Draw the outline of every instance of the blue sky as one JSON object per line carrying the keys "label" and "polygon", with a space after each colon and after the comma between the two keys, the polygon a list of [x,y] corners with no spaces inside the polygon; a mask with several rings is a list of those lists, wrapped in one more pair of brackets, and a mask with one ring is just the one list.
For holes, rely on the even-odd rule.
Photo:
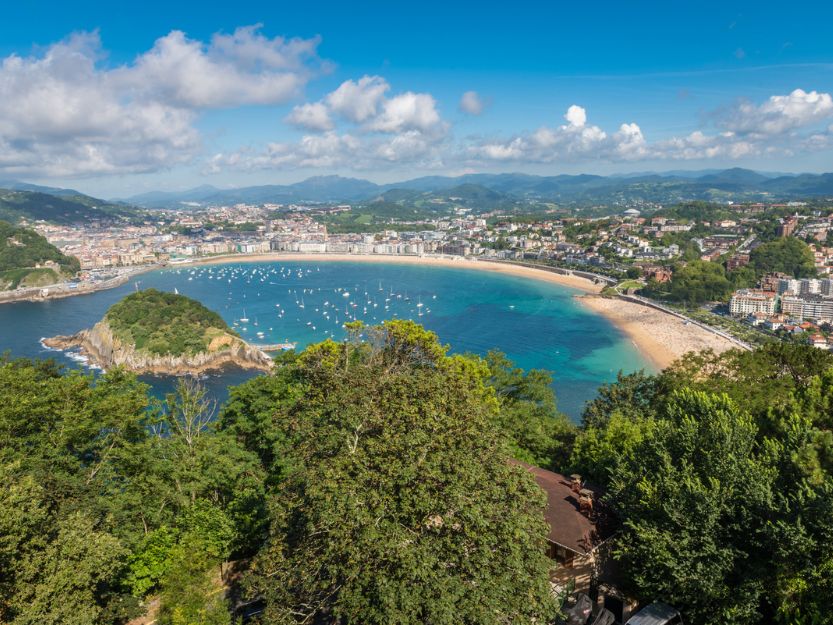
{"label": "blue sky", "polygon": [[833,7],[829,3],[707,2],[601,2],[591,3],[516,2],[504,4],[435,2],[179,3],[51,3],[33,1],[4,7],[0,31],[0,176],[65,185],[112,197],[158,188],[179,189],[206,183],[221,186],[291,182],[311,175],[338,174],[388,181],[426,174],[456,174],[471,171],[521,171],[544,174],[621,172],[742,166],[771,171],[833,171]]}

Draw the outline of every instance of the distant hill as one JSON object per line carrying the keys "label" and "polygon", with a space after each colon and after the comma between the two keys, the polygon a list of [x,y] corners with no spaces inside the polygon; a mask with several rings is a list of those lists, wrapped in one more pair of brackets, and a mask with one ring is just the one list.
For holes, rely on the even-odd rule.
{"label": "distant hill", "polygon": [[66,256],[42,236],[33,230],[16,226],[4,221],[0,221],[0,290],[14,289],[20,286],[40,286],[57,283],[62,278],[74,276],[79,270],[80,266],[76,258]]}
{"label": "distant hill", "polygon": [[203,205],[244,203],[365,203],[376,202],[417,203],[416,209],[433,202],[437,207],[455,202],[449,198],[459,198],[458,205],[483,210],[521,205],[526,202],[543,202],[575,207],[640,202],[667,203],[695,200],[722,201],[768,201],[833,196],[833,174],[778,175],[739,168],[722,170],[705,170],[698,172],[645,173],[632,175],[602,176],[588,174],[543,176],[514,173],[500,174],[468,174],[456,177],[428,176],[391,184],[379,185],[366,180],[336,176],[319,176],[289,185],[265,185],[222,190],[211,187],[204,187],[180,193],[153,193],[127,198],[130,203],[146,207],[182,207],[184,202],[197,202]]}
{"label": "distant hill", "polygon": [[62,195],[41,192],[0,188],[0,219],[15,223],[23,219],[32,221],[43,220],[58,224],[84,223],[94,220],[109,220],[133,216],[137,213],[134,208],[121,204],[117,204],[78,193],[70,194],[70,190],[61,190],[67,192]]}

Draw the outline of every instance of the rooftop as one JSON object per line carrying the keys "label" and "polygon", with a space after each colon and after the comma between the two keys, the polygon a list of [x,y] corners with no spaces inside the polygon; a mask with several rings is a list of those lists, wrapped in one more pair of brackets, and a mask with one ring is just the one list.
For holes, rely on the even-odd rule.
{"label": "rooftop", "polygon": [[580,511],[578,497],[572,490],[570,478],[562,475],[523,463],[517,462],[533,474],[537,483],[547,494],[548,503],[545,513],[545,517],[550,526],[548,540],[580,555],[592,552],[612,534],[612,524],[610,516],[599,500],[602,493],[599,489],[585,484],[584,488],[594,493],[594,511],[589,517]]}

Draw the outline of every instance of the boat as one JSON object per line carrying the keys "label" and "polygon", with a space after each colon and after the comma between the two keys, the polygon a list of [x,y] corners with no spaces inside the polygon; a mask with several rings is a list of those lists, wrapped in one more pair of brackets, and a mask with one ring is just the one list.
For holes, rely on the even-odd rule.
{"label": "boat", "polygon": [[249,318],[246,316],[246,312],[244,308],[243,313],[245,314],[238,320],[243,323],[245,323],[244,324],[249,322]]}

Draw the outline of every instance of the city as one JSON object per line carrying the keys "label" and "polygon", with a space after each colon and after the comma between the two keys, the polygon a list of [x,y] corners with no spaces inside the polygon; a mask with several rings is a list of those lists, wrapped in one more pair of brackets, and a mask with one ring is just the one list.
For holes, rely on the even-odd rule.
{"label": "city", "polygon": [[28,625],[833,625],[833,214],[833,4],[791,5],[738,0],[685,3],[593,3],[315,2],[126,2],[31,0],[4,3],[0,25],[0,624]]}

